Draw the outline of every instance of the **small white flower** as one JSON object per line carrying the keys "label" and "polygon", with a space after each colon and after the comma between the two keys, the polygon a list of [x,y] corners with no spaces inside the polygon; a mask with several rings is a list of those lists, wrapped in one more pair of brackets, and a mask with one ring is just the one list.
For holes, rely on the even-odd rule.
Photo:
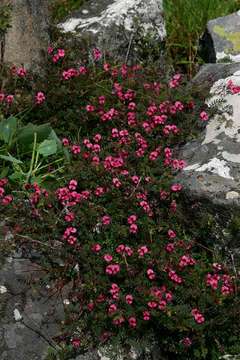
{"label": "small white flower", "polygon": [[79,264],[77,263],[74,268],[75,271],[78,272],[79,272]]}
{"label": "small white flower", "polygon": [[20,313],[18,309],[14,309],[14,315],[15,321],[20,321],[22,319],[22,315]]}
{"label": "small white flower", "polygon": [[0,294],[3,294],[7,292],[7,288],[4,286],[0,286]]}

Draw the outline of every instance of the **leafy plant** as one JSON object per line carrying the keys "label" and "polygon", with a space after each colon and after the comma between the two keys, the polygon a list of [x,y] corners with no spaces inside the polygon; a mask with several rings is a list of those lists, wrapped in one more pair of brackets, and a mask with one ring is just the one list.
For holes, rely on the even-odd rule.
{"label": "leafy plant", "polygon": [[52,15],[53,21],[57,23],[58,22],[62,20],[71,12],[78,9],[85,3],[90,0],[51,0],[50,3],[50,10]]}
{"label": "leafy plant", "polygon": [[[192,137],[198,126],[208,119],[206,104],[192,98],[187,91],[181,74],[173,74],[166,79],[158,68],[122,64],[118,65],[103,57],[98,48],[89,60],[79,57],[76,64],[71,54],[61,48],[50,48],[47,80],[37,78],[28,100],[29,111],[24,120],[32,118],[37,124],[26,125],[23,131],[17,131],[24,147],[30,140],[32,159],[29,164],[35,164],[37,156],[52,155],[57,147],[50,145],[49,133],[38,139],[47,125],[40,124],[45,119],[56,125],[63,145],[71,154],[71,162],[65,169],[61,183],[54,183],[54,187],[48,191],[34,182],[26,186],[9,201],[10,186],[2,179],[0,203],[19,219],[21,232],[15,232],[15,237],[22,246],[36,249],[41,255],[40,259],[46,271],[46,280],[55,293],[68,288],[65,300],[66,316],[64,332],[59,339],[64,349],[79,353],[100,343],[129,344],[128,339],[141,345],[143,334],[154,333],[163,355],[170,359],[215,359],[229,350],[234,355],[239,347],[239,277],[214,250],[214,245],[201,246],[202,240],[198,231],[182,220],[187,210],[180,211],[180,204],[182,185],[175,182],[175,174],[185,166],[185,161],[175,156],[176,147]],[[3,103],[3,113],[14,112],[15,107],[26,104],[27,89],[10,105]],[[9,132],[4,131],[5,141],[12,141]],[[42,89],[42,93],[36,97],[36,89]]]}
{"label": "leafy plant", "polygon": [[0,41],[10,26],[11,14],[12,7],[9,5],[0,5]]}
{"label": "leafy plant", "polygon": [[[65,160],[63,146],[52,128],[47,124],[37,126],[30,123],[24,127],[16,117],[12,116],[6,119],[5,119],[0,122],[0,162],[2,166],[0,178],[6,176],[8,176],[11,181],[15,182],[19,185],[31,182],[41,183],[48,178],[52,178],[56,179],[55,174],[62,170],[65,166],[58,166],[63,164]],[[58,168],[49,168],[56,166]]]}

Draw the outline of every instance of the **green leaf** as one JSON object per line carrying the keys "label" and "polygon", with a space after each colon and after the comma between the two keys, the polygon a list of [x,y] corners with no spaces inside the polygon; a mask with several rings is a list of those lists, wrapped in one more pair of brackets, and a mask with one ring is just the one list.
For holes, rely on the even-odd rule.
{"label": "green leaf", "polygon": [[57,153],[57,144],[55,140],[44,140],[39,146],[37,151],[39,151],[37,152],[45,157],[52,155]]}
{"label": "green leaf", "polygon": [[10,117],[6,119],[5,119],[0,122],[0,139],[4,141],[6,144],[10,144],[9,143],[15,134],[17,129],[17,119],[14,117]]}
{"label": "green leaf", "polygon": [[10,180],[19,184],[22,183],[24,183],[26,179],[26,176],[25,175],[18,172],[15,172],[9,176],[9,178]]}
{"label": "green leaf", "polygon": [[40,125],[38,126],[31,123],[26,126],[20,129],[17,139],[19,146],[26,147],[32,146],[32,145],[34,141],[34,135],[36,132],[37,136],[37,142],[41,142],[48,138],[52,130],[51,125],[47,124]]}
{"label": "green leaf", "polygon": [[6,177],[7,176],[9,171],[9,167],[6,166],[5,168],[4,166],[0,174],[0,179]]}
{"label": "green leaf", "polygon": [[23,164],[23,162],[21,160],[17,159],[10,154],[8,156],[4,155],[0,155],[0,158],[4,160],[9,161],[16,164]]}

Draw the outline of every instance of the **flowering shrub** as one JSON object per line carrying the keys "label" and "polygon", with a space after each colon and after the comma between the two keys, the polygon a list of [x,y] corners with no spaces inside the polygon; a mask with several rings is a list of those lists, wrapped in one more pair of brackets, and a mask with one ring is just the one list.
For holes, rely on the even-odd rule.
{"label": "flowering shrub", "polygon": [[[22,242],[22,246],[33,247],[41,251],[44,268],[48,270],[48,280],[54,281],[54,288],[60,290],[66,285],[70,288],[67,301],[66,333],[61,339],[80,351],[90,344],[95,344],[116,338],[137,339],[150,330],[154,331],[162,352],[171,358],[177,355],[179,359],[217,359],[218,355],[237,344],[239,311],[238,280],[225,265],[216,261],[213,252],[198,247],[198,242],[190,237],[189,231],[181,222],[178,207],[182,186],[174,180],[175,174],[185,166],[185,161],[176,157],[174,148],[189,136],[189,128],[198,121],[206,122],[208,118],[205,106],[197,104],[185,93],[180,73],[162,81],[157,72],[137,66],[129,67],[125,65],[117,67],[101,61],[101,52],[96,49],[92,55],[93,65],[81,62],[77,66],[67,67],[65,63],[65,50],[49,48],[49,54],[54,71],[49,76],[57,81],[53,89],[43,83],[33,92],[30,100],[34,103],[34,114],[37,122],[44,118],[58,125],[63,145],[71,155],[71,164],[54,191],[48,191],[37,184],[27,184],[21,193],[11,201],[11,211],[18,213],[19,229],[15,237]],[[2,180],[1,206],[5,206],[6,181]],[[21,106],[21,97],[10,110],[6,102],[2,107],[3,112],[14,111],[14,106]],[[25,89],[20,96],[26,100]]]}
{"label": "flowering shrub", "polygon": [[[191,137],[196,127],[196,115],[205,110],[206,106],[190,96],[184,87],[185,81],[179,73],[168,78],[155,66],[144,68],[140,65],[130,67],[113,63],[110,57],[103,57],[99,49],[94,49],[90,55],[83,49],[75,54],[72,50],[49,46],[48,50],[49,62],[42,74],[32,74],[23,68],[14,67],[5,71],[4,78],[8,78],[8,82],[4,81],[5,88],[0,91],[0,111],[7,117],[13,114],[21,113],[21,117],[26,123],[31,122],[39,124],[46,122],[50,123],[54,129],[57,128],[58,134],[77,138],[77,133],[80,137],[87,135],[92,128],[101,126],[101,131],[104,131],[105,123],[118,117],[127,118],[128,124],[133,127],[143,119],[140,126],[149,132],[156,132],[158,128],[162,128],[166,137],[178,133],[178,143]],[[100,124],[97,120],[100,115],[102,119]],[[113,93],[117,95],[113,97]]]}

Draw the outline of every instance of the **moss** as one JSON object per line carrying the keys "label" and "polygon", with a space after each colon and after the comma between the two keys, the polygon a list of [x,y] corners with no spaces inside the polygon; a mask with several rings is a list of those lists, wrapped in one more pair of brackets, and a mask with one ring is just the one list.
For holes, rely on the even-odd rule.
{"label": "moss", "polygon": [[[235,54],[236,52],[236,54],[240,52],[240,32],[227,32],[223,27],[219,25],[215,25],[213,28],[214,33],[215,33],[222,38],[225,39],[231,43],[233,47],[232,49]],[[227,50],[226,48],[226,53],[229,52],[228,48]]]}
{"label": "moss", "polygon": [[50,9],[52,16],[54,22],[57,23],[61,21],[73,11],[77,10],[83,5],[89,1],[90,0],[52,0],[50,3]]}
{"label": "moss", "polygon": [[10,5],[0,5],[0,38],[4,35],[10,26],[11,18],[11,9],[12,9]]}

